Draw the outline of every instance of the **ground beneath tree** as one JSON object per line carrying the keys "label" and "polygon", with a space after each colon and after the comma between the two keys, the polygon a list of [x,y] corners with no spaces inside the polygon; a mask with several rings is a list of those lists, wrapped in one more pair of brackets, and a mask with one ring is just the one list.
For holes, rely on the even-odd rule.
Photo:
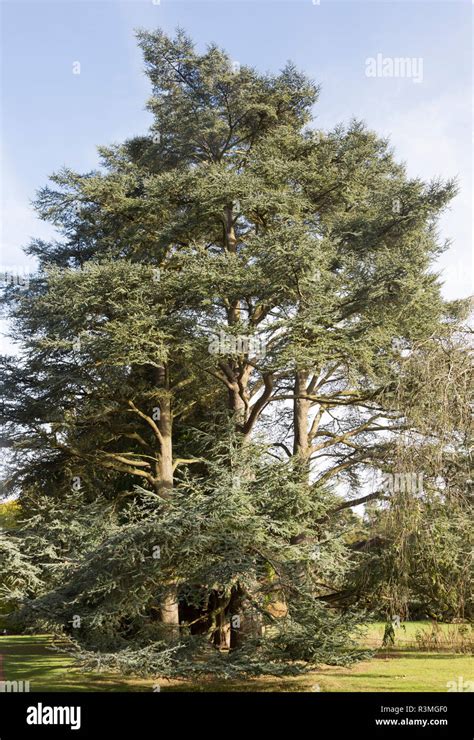
{"label": "ground beneath tree", "polygon": [[[448,690],[448,682],[455,682],[461,686],[474,679],[474,660],[471,654],[450,652],[448,642],[435,652],[430,650],[422,651],[412,646],[415,636],[424,626],[412,623],[397,632],[395,647],[379,650],[373,658],[348,668],[325,666],[304,676],[283,678],[263,677],[256,679],[224,681],[220,680],[170,681],[124,677],[108,673],[81,673],[70,658],[51,650],[51,638],[46,635],[0,636],[0,681],[30,681],[30,691],[80,692],[85,691],[188,691],[305,692],[424,691],[443,692]],[[373,625],[367,635],[367,643],[374,647],[380,644],[381,625]]]}

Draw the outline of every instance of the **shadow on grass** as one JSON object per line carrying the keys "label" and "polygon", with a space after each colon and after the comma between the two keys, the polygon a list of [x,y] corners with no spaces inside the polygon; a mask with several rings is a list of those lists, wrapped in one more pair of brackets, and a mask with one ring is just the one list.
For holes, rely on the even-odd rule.
{"label": "shadow on grass", "polygon": [[297,677],[280,678],[268,676],[245,680],[225,681],[207,678],[188,681],[127,677],[111,673],[84,673],[77,669],[73,657],[51,650],[48,636],[28,636],[0,636],[0,654],[3,658],[4,679],[9,680],[29,680],[31,691],[86,692],[154,692],[154,686],[158,683],[162,692],[290,692],[333,691],[446,691],[446,682],[460,675],[467,677],[473,672],[473,660],[465,654],[430,653],[392,648],[379,651],[371,660],[365,661],[349,668],[325,666]]}

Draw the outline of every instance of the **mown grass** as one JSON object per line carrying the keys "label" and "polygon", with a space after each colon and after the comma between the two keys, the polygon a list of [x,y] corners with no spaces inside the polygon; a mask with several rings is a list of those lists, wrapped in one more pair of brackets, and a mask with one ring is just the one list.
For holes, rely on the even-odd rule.
{"label": "mown grass", "polygon": [[[21,636],[0,636],[0,654],[2,661],[0,680],[30,681],[30,691],[145,691],[153,692],[159,686],[160,691],[194,691],[299,692],[303,691],[344,692],[446,691],[448,682],[462,680],[467,681],[474,679],[474,658],[466,653],[447,652],[448,648],[438,652],[426,651],[404,647],[403,640],[414,641],[417,632],[430,629],[430,623],[405,623],[405,629],[396,629],[396,642],[394,647],[380,649],[374,657],[349,668],[323,666],[318,670],[296,678],[283,678],[265,677],[256,679],[224,681],[220,680],[171,681],[124,677],[109,673],[82,673],[70,657],[51,651],[51,640],[47,635]],[[368,629],[364,642],[372,646],[374,641],[381,645],[384,627],[382,623],[373,623]],[[454,625],[442,625],[440,629],[445,632]]]}
{"label": "mown grass", "polygon": [[[472,653],[474,646],[474,626],[464,623],[446,624],[426,620],[414,622],[402,622],[399,627],[394,626],[394,636],[395,642],[394,647],[408,649],[427,650],[431,652],[457,652]],[[361,640],[365,646],[375,649],[382,647],[385,628],[385,622],[373,622],[364,628],[364,636]]]}

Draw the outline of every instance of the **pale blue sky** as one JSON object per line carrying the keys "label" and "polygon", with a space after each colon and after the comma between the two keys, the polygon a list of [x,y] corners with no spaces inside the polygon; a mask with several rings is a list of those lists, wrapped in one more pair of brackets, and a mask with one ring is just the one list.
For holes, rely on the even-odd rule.
{"label": "pale blue sky", "polygon": [[[52,2],[17,0],[0,0],[2,57],[1,185],[2,244],[1,267],[28,265],[20,249],[33,236],[50,236],[52,229],[37,220],[29,204],[36,189],[45,184],[49,174],[65,164],[82,172],[95,168],[98,163],[96,147],[146,132],[151,116],[143,109],[150,92],[132,30],[141,26],[150,29],[160,26],[170,33],[179,24],[192,35],[200,49],[213,40],[228,50],[234,60],[275,72],[290,58],[323,87],[315,112],[317,128],[327,128],[356,116],[381,134],[390,136],[399,158],[407,162],[409,173],[427,178],[458,176],[462,190],[441,224],[441,234],[453,240],[452,249],[441,260],[446,298],[473,294],[472,219],[472,3],[468,0],[374,2],[325,0],[314,6],[311,0],[292,0],[187,2],[179,0],[130,0],[88,0]],[[417,83],[410,78],[367,78],[365,60],[379,53],[386,57],[423,58],[423,82]],[[73,75],[73,62],[81,64],[81,75]]]}

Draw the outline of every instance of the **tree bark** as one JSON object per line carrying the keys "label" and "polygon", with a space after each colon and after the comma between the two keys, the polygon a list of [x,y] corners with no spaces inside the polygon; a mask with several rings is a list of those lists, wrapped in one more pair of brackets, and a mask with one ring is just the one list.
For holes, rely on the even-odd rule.
{"label": "tree bark", "polygon": [[262,636],[263,631],[263,627],[261,615],[251,606],[240,587],[233,591],[229,610],[230,622],[230,645],[231,649],[237,649],[245,643],[246,638]]}
{"label": "tree bark", "polygon": [[179,626],[180,622],[179,613],[179,606],[177,584],[174,583],[169,585],[163,598],[160,605],[160,616],[162,624],[166,626],[166,636],[170,639],[176,639],[179,635]]}
{"label": "tree bark", "polygon": [[215,596],[214,608],[218,610],[215,616],[215,627],[213,635],[213,644],[220,650],[225,650],[230,648],[231,640],[231,626],[229,614],[227,613],[227,609],[230,599],[216,595]]}
{"label": "tree bark", "polygon": [[168,498],[171,495],[174,483],[173,466],[172,431],[172,418],[171,405],[169,397],[165,397],[160,402],[160,419],[158,424],[161,434],[161,440],[159,456],[158,475],[160,491],[161,495]]}
{"label": "tree bark", "polygon": [[299,397],[307,393],[308,371],[298,371],[295,376],[294,393],[295,398],[293,404],[294,439],[293,448],[293,452],[302,462],[307,463],[309,456],[309,428],[308,426],[311,401],[305,398]]}
{"label": "tree bark", "polygon": [[[160,409],[160,417],[157,424],[160,434],[160,448],[158,456],[157,477],[158,491],[163,498],[171,498],[174,482],[173,457],[173,440],[172,436],[173,418],[170,395],[168,385],[168,375],[167,370],[164,366],[157,369],[156,383],[160,391],[159,399]],[[161,621],[166,627],[170,627],[169,634],[171,639],[178,637],[180,620],[179,610],[178,587],[177,583],[170,583],[160,606]]]}

